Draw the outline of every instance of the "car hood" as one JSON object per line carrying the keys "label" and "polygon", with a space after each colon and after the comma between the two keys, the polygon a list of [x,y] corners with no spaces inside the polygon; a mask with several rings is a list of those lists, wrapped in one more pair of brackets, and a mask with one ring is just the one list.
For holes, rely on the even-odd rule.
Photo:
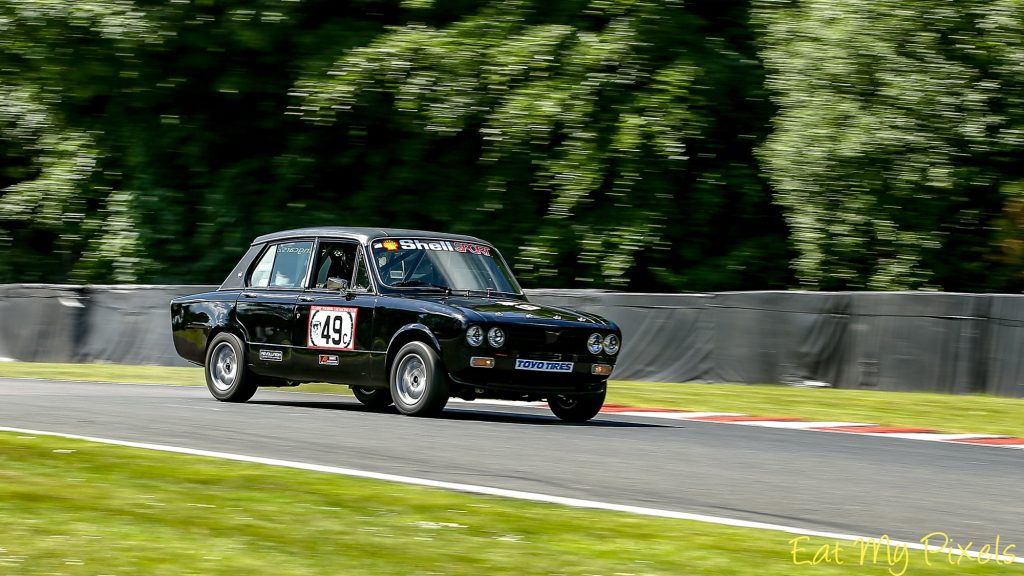
{"label": "car hood", "polygon": [[541,320],[544,324],[574,324],[581,323],[606,327],[615,327],[612,323],[597,315],[564,308],[541,305],[522,300],[505,298],[467,297],[450,296],[430,299],[459,310],[471,321],[528,323]]}

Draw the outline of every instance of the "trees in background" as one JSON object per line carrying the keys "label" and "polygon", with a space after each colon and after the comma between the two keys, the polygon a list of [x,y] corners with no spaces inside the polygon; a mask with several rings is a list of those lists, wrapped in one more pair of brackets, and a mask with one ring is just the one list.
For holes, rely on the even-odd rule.
{"label": "trees in background", "polygon": [[772,122],[774,130],[759,155],[777,201],[782,206],[799,256],[793,264],[801,284],[813,288],[898,289],[926,287],[970,291],[1024,290],[1022,195],[1024,191],[1024,108],[1024,5],[1014,0],[910,0],[898,3],[863,0],[836,3],[825,0],[757,0],[759,43],[778,110]]}
{"label": "trees in background", "polygon": [[121,281],[134,280],[140,271],[142,251],[132,213],[136,210],[133,193],[117,187],[120,179],[104,145],[105,133],[119,128],[99,113],[106,96],[129,87],[141,71],[132,54],[159,38],[159,29],[128,1],[81,2],[63,1],[7,1],[0,3],[0,281],[58,281],[73,278],[101,277]]}
{"label": "trees in background", "polygon": [[0,281],[218,282],[253,236],[275,229],[324,224],[416,227],[474,234],[496,242],[529,286],[596,287],[651,291],[810,288],[1017,290],[1024,288],[1024,179],[1020,166],[1024,56],[1021,7],[1012,0],[901,3],[774,0],[687,3],[677,0],[503,0],[306,1],[0,0]]}
{"label": "trees in background", "polygon": [[[25,97],[0,102],[0,188],[0,281],[216,282],[256,233],[302,224],[311,217],[300,209],[308,192],[298,179],[303,172],[288,154],[307,137],[301,122],[288,114],[289,91],[304,67],[323,67],[336,52],[368,42],[396,17],[397,5],[388,14],[326,0],[284,3],[276,0],[171,2],[159,0],[9,0],[0,3],[0,85]],[[346,218],[337,211],[327,217]]]}
{"label": "trees in background", "polygon": [[[438,227],[484,235],[517,252],[514,266],[530,285],[582,285],[642,289],[701,289],[786,284],[786,234],[751,153],[764,134],[770,111],[743,3],[691,8],[678,0],[538,3],[524,0],[488,2],[455,22],[432,25],[429,9],[407,15],[408,23],[388,30],[366,45],[341,53],[325,72],[316,69],[298,82],[299,112],[310,121],[351,132],[353,124],[371,140],[386,132],[419,142],[412,164],[406,155],[395,159],[395,166],[408,173],[407,179],[377,190],[426,200],[419,210]],[[367,126],[365,119],[384,113],[387,120]],[[435,155],[456,157],[436,165],[428,159]]]}

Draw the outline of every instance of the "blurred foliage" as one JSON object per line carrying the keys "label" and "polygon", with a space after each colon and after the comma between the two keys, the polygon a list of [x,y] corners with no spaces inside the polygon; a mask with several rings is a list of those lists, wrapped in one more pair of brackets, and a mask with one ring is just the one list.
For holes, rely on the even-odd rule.
{"label": "blurred foliage", "polygon": [[1024,142],[1024,8],[1018,0],[908,0],[897,7],[874,0],[757,0],[685,3],[680,0],[247,0],[0,0],[0,281],[219,282],[256,234],[306,225],[400,226],[469,233],[495,242],[528,286],[595,287],[656,291],[809,288],[1017,290],[1024,288],[1024,170],[1018,158]]}
{"label": "blurred foliage", "polygon": [[1017,0],[910,0],[896,4],[874,0],[830,1],[756,0],[757,23],[764,28],[759,40],[779,110],[773,121],[775,131],[761,150],[761,157],[800,253],[794,265],[802,285],[826,289],[862,288],[873,289],[935,288],[968,291],[1020,291],[1024,286],[1024,219],[1022,215],[1024,120],[1024,4]]}
{"label": "blurred foliage", "polygon": [[[503,0],[486,4],[469,16],[442,28],[419,21],[392,28],[369,44],[344,53],[324,74],[317,70],[297,83],[297,112],[314,123],[350,127],[380,110],[393,111],[386,121],[404,134],[417,133],[428,151],[470,147],[475,151],[453,163],[407,170],[412,174],[436,171],[427,183],[417,176],[398,186],[421,190],[427,207],[451,205],[451,210],[430,211],[433,226],[485,235],[516,250],[515,268],[529,285],[587,285],[642,289],[705,289],[786,284],[786,235],[750,152],[762,135],[770,113],[742,2],[693,9],[676,0],[541,3]],[[380,132],[380,125],[360,129]]]}
{"label": "blurred foliage", "polygon": [[650,290],[782,287],[791,282],[786,229],[754,160],[753,149],[764,138],[771,113],[744,3],[690,8],[674,1],[476,2],[468,0],[384,2],[284,1],[106,2],[11,0],[0,2],[0,45],[5,91],[0,110],[0,281],[105,281],[218,282],[255,234],[286,228],[319,224],[404,226],[475,234],[496,242],[530,285],[611,287]]}

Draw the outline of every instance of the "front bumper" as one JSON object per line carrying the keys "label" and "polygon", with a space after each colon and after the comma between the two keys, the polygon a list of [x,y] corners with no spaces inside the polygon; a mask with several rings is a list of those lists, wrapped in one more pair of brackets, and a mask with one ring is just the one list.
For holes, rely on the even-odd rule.
{"label": "front bumper", "polygon": [[[470,367],[470,356],[457,360],[457,370],[448,370],[453,383],[466,388],[473,388],[477,396],[492,392],[499,393],[503,396],[544,396],[570,394],[598,393],[604,391],[608,375],[593,374],[594,365],[614,366],[614,358],[592,355],[581,359],[578,355],[526,354],[510,354],[502,356],[495,354],[493,368]],[[536,361],[542,364],[555,363],[563,365],[572,363],[572,370],[564,372],[530,370],[515,367],[519,359]]]}
{"label": "front bumper", "polygon": [[571,395],[600,393],[606,389],[606,379],[583,381],[577,380],[539,383],[535,381],[523,382],[499,382],[489,379],[482,379],[466,380],[454,375],[450,375],[451,380],[456,384],[472,391],[472,395],[479,396],[491,396],[497,393],[501,398],[518,399],[525,397],[547,398],[551,395]]}

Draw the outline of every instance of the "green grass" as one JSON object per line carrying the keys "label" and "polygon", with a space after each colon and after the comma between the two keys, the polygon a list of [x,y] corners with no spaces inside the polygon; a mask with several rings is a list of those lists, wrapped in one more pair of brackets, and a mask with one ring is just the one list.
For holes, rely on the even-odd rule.
{"label": "green grass", "polygon": [[[736,412],[754,415],[799,417],[817,420],[862,422],[884,425],[936,428],[946,432],[986,433],[1024,436],[1024,400],[991,396],[796,388],[768,385],[748,386],[724,384],[678,384],[612,381],[606,402],[633,406],[673,408],[686,410]],[[192,385],[204,385],[202,369],[144,366],[13,363],[0,363],[0,377],[33,377],[37,378]],[[310,384],[287,390],[348,394],[348,387],[324,384]]]}
{"label": "green grass", "polygon": [[[0,574],[129,575],[203,575],[448,574],[529,575],[554,574],[791,575],[888,574],[884,556],[873,566],[870,553],[861,567],[856,545],[843,541],[845,565],[794,566],[790,534],[549,505],[215,459],[157,452],[57,438],[0,432]],[[1024,565],[978,566],[966,558],[961,566],[951,566],[944,555],[934,554],[928,567],[923,552],[911,550],[906,574],[1023,574]],[[800,543],[799,560],[809,560],[820,545],[836,546],[836,541],[817,539]]]}
{"label": "green grass", "polygon": [[202,367],[174,367],[107,364],[73,364],[18,362],[0,362],[0,377],[36,378],[44,379],[106,382],[124,382],[148,384],[189,385],[205,385]]}
{"label": "green grass", "polygon": [[[0,377],[31,378],[99,382],[114,382],[174,385],[206,386],[202,368],[192,367],[142,366],[98,363],[89,364],[35,363],[19,362],[0,362]],[[322,393],[351,394],[347,386],[313,383],[291,388],[282,388],[278,390]]]}

